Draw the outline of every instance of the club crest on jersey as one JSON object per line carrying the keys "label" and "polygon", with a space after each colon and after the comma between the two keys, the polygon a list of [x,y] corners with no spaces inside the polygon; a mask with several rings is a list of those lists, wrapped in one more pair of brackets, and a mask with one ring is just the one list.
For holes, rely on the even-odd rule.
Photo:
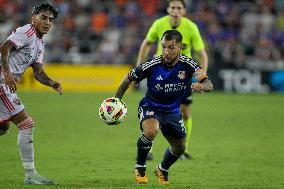
{"label": "club crest on jersey", "polygon": [[178,75],[177,75],[179,79],[183,80],[183,78],[184,80],[186,75],[185,71],[179,71]]}
{"label": "club crest on jersey", "polygon": [[154,114],[154,112],[152,111],[146,111],[146,115],[149,116],[153,116]]}

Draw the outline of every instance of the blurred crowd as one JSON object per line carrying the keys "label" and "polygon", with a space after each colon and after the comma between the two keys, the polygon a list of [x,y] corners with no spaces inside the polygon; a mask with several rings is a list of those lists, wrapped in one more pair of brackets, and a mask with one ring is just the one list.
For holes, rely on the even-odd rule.
{"label": "blurred crowd", "polygon": [[[166,14],[166,0],[64,0],[50,0],[49,2],[59,9],[59,15],[50,33],[45,36],[46,46],[45,61],[49,63],[55,62],[60,63],[80,64],[82,63],[97,64],[101,63],[108,64],[135,64],[140,45],[153,21],[158,18]],[[206,45],[206,49],[209,55],[209,63],[211,67],[213,66],[231,68],[239,68],[251,66],[255,68],[265,69],[271,69],[284,68],[283,57],[284,59],[284,0],[256,0],[254,1],[242,0],[235,1],[231,0],[186,0],[187,6],[187,17],[196,23],[199,27],[201,33]],[[13,29],[30,22],[32,8],[36,4],[44,1],[20,0],[0,0],[0,42],[2,43]]]}

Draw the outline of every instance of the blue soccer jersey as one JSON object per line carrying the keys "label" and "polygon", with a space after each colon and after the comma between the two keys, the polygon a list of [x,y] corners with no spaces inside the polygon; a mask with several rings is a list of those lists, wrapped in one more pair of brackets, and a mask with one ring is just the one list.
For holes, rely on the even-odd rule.
{"label": "blue soccer jersey", "polygon": [[180,55],[177,63],[172,67],[168,67],[164,65],[161,56],[155,58],[140,65],[129,72],[128,76],[130,80],[135,82],[139,82],[147,77],[147,85],[148,89],[144,98],[140,102],[140,106],[151,106],[160,111],[170,113],[176,113],[180,112],[180,104],[184,96],[190,90],[190,86],[192,77],[196,77],[197,81],[201,81],[208,78],[206,74],[203,73],[198,65],[194,60],[183,55]]}

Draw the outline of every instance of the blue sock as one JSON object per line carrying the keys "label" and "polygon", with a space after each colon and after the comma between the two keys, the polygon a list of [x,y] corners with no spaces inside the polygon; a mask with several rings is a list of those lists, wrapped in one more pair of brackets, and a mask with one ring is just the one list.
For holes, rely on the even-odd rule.
{"label": "blue sock", "polygon": [[161,168],[166,169],[164,170],[168,170],[172,164],[176,162],[178,160],[179,156],[176,155],[171,152],[170,148],[168,148],[165,153],[163,159],[161,163]]}
{"label": "blue sock", "polygon": [[147,156],[151,148],[153,141],[152,141],[148,139],[142,134],[138,139],[137,144],[137,160],[136,164],[141,166],[145,166],[146,164],[146,162]]}

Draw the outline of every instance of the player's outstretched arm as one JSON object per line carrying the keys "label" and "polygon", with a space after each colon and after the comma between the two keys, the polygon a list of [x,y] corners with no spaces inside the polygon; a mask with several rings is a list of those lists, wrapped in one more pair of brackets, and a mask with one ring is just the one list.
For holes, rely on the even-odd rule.
{"label": "player's outstretched arm", "polygon": [[38,63],[33,63],[35,64],[32,64],[33,71],[35,79],[41,83],[41,84],[51,87],[58,92],[59,92],[60,95],[62,95],[62,88],[60,83],[49,78],[47,74],[45,72],[43,68],[43,65]]}
{"label": "player's outstretched arm", "polygon": [[213,90],[214,88],[212,82],[208,79],[203,80],[205,81],[193,83],[191,86],[192,91],[194,92],[198,92],[202,93],[205,92],[209,92]]}
{"label": "player's outstretched arm", "polygon": [[129,87],[132,81],[129,79],[128,75],[126,75],[126,76],[121,83],[116,93],[115,97],[121,99],[122,99],[123,96]]}
{"label": "player's outstretched arm", "polygon": [[143,63],[149,54],[150,51],[152,47],[152,43],[151,43],[146,39],[144,39],[140,47],[140,48],[137,58],[136,67]]}
{"label": "player's outstretched arm", "polygon": [[16,80],[12,74],[11,73],[9,69],[8,61],[10,52],[13,47],[13,45],[8,41],[7,41],[2,45],[1,45],[0,49],[2,62],[2,66],[4,78],[4,82],[7,88],[8,89],[12,92],[15,92],[17,89],[16,84]]}
{"label": "player's outstretched arm", "polygon": [[208,67],[208,56],[205,50],[206,49],[203,49],[198,52],[199,60],[200,67],[202,68],[205,73],[207,73]]}

